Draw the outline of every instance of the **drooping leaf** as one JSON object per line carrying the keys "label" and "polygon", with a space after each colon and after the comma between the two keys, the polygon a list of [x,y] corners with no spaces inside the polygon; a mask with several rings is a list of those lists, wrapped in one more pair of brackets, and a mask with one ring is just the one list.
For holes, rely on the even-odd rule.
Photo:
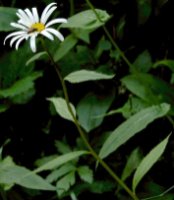
{"label": "drooping leaf", "polygon": [[71,152],[57,157],[36,169],[33,171],[36,173],[47,170],[51,170],[60,166],[65,163],[67,163],[67,162],[76,158],[80,156],[89,153],[86,151],[73,151],[75,152]]}
{"label": "drooping leaf", "polygon": [[48,54],[44,51],[42,52],[37,53],[29,59],[26,63],[26,65],[28,65],[33,62],[37,60],[46,55]]}
{"label": "drooping leaf", "polygon": [[169,110],[170,110],[170,106],[168,104],[164,103],[159,105],[149,107],[142,110],[131,117],[116,128],[109,136],[104,143],[100,151],[99,156],[102,158],[104,158],[111,154],[111,153],[115,151],[122,145],[126,143],[129,139],[142,130],[149,124],[155,120],[156,119],[166,115]]}
{"label": "drooping leaf", "polygon": [[69,74],[64,78],[65,80],[70,82],[71,83],[78,83],[88,81],[100,80],[105,79],[112,79],[115,75],[112,74],[112,75],[103,74],[95,71],[85,70],[78,70],[80,71],[76,71]]}
{"label": "drooping leaf", "polygon": [[71,186],[74,185],[75,181],[75,172],[73,171],[69,173],[59,180],[58,181],[56,185],[57,189],[57,192],[59,196],[60,196],[67,191],[68,191]]}
{"label": "drooping leaf", "polygon": [[0,31],[11,31],[15,29],[14,27],[10,26],[10,23],[14,21],[15,23],[17,16],[16,18],[16,13],[17,9],[8,7],[0,7]]}
{"label": "drooping leaf", "polygon": [[63,24],[59,27],[68,28],[73,28],[90,29],[95,29],[103,25],[108,21],[110,17],[107,12],[103,10],[95,9],[95,10],[99,16],[101,20],[102,21],[98,20],[98,19],[93,11],[91,9],[89,10],[83,11],[74,15],[68,19],[68,23],[64,24]]}
{"label": "drooping leaf", "polygon": [[48,183],[48,182],[38,175],[35,174],[31,171],[26,168],[19,166],[16,165],[12,166],[7,166],[0,169],[0,184],[7,184],[5,185],[13,184],[17,184],[24,187],[32,189],[43,190],[55,190],[55,187]]}
{"label": "drooping leaf", "polygon": [[135,190],[139,183],[146,174],[151,168],[158,160],[164,151],[168,142],[169,138],[169,136],[166,137],[166,138],[151,150],[143,159],[137,169],[134,175],[133,180],[132,186],[134,193],[135,191]]}
{"label": "drooping leaf", "polygon": [[72,33],[71,35],[67,36],[63,42],[61,43],[57,49],[57,50],[54,54],[54,61],[56,62],[63,58],[73,47],[77,44],[78,40]]}
{"label": "drooping leaf", "polygon": [[[65,100],[64,99],[59,97],[60,98],[53,97],[52,98],[48,98],[48,100],[52,102],[55,107],[56,110],[59,115],[64,118],[71,121],[75,121],[74,120],[69,110]],[[76,114],[76,111],[74,106],[70,103],[70,106],[75,117]]]}
{"label": "drooping leaf", "polygon": [[153,68],[156,68],[161,66],[165,66],[169,68],[173,73],[174,71],[174,60],[164,59],[165,60],[160,60],[154,63]]}
{"label": "drooping leaf", "polygon": [[91,93],[86,96],[78,103],[77,107],[77,111],[78,119],[80,123],[81,126],[88,132],[93,129],[99,126],[102,122],[104,118],[104,114],[106,113],[114,99],[114,95],[112,92],[110,95],[104,96],[96,96],[96,95]]}
{"label": "drooping leaf", "polygon": [[140,150],[141,149],[137,148],[133,150],[128,158],[126,165],[121,176],[121,178],[124,182],[127,179],[138,166],[142,158],[142,156],[140,152]]}

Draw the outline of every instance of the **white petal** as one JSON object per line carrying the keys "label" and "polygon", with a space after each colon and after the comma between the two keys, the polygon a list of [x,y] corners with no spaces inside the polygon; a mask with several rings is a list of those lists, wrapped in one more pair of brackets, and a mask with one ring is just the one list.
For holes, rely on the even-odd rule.
{"label": "white petal", "polygon": [[48,11],[52,6],[58,4],[56,3],[50,3],[43,11],[41,16],[41,20],[40,21],[42,22],[44,17]]}
{"label": "white petal", "polygon": [[17,15],[19,18],[18,23],[23,24],[25,26],[30,27],[32,23],[27,21],[24,17],[23,19],[22,17],[18,12]]}
{"label": "white petal", "polygon": [[34,16],[35,22],[36,23],[38,23],[39,22],[39,18],[37,8],[32,8],[33,18]]}
{"label": "white petal", "polygon": [[58,8],[55,6],[51,8],[44,14],[42,14],[41,18],[40,22],[41,20],[41,23],[45,24],[46,22],[50,16],[54,11],[55,10]]}
{"label": "white petal", "polygon": [[20,18],[22,21],[26,21],[28,25],[29,24],[31,27],[32,23],[32,22],[28,15],[22,10],[20,8],[17,13],[18,17],[21,16]]}
{"label": "white petal", "polygon": [[17,41],[15,47],[17,51],[19,46],[19,45],[22,41],[23,40],[25,39],[25,36],[22,37]]}
{"label": "white petal", "polygon": [[24,10],[28,16],[30,20],[34,25],[35,21],[35,20],[33,15],[31,11],[27,8],[27,9]]}
{"label": "white petal", "polygon": [[23,35],[19,35],[14,37],[13,37],[10,42],[10,47],[12,47],[13,43],[17,40],[24,37]]}
{"label": "white petal", "polygon": [[10,22],[10,25],[16,28],[22,29],[23,30],[27,30],[27,28],[23,25],[16,23],[12,22],[11,24]]}
{"label": "white petal", "polygon": [[46,24],[45,28],[46,26],[46,28],[54,24],[59,23],[67,23],[67,20],[63,18],[58,18],[53,20],[52,20]]}
{"label": "white petal", "polygon": [[44,30],[39,34],[41,34],[51,40],[54,40],[54,37],[48,32],[47,31],[46,29]]}
{"label": "white petal", "polygon": [[58,37],[59,40],[62,41],[64,40],[64,38],[62,34],[58,31],[56,29],[50,28],[48,28],[45,30],[53,34],[57,37]]}
{"label": "white petal", "polygon": [[6,36],[4,40],[4,46],[6,41],[6,40],[10,38],[11,37],[19,35],[23,36],[22,35],[26,33],[23,31],[17,31],[15,32],[14,32]]}
{"label": "white petal", "polygon": [[30,41],[30,47],[33,52],[36,52],[36,34],[35,34],[31,36]]}

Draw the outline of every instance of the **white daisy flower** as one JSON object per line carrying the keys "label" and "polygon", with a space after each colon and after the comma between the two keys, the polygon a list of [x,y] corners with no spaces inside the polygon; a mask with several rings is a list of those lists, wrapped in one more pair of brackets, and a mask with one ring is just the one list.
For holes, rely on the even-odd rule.
{"label": "white daisy flower", "polygon": [[65,40],[64,39],[63,35],[57,30],[53,28],[50,27],[51,25],[59,23],[67,23],[67,20],[63,18],[57,18],[52,20],[48,22],[47,21],[50,16],[56,9],[57,8],[56,3],[51,3],[44,9],[40,18],[39,17],[38,13],[37,8],[32,8],[30,11],[28,8],[24,10],[19,9],[16,14],[19,18],[20,19],[16,22],[18,23],[12,22],[11,25],[12,26],[16,28],[21,30],[17,31],[16,31],[10,34],[5,38],[4,43],[5,45],[6,40],[10,38],[11,38],[10,45],[11,47],[16,42],[15,46],[16,50],[17,50],[20,44],[24,39],[26,40],[30,39],[30,46],[32,51],[36,53],[36,37],[40,34],[46,37],[51,40],[54,40],[54,36],[55,36],[61,41]]}

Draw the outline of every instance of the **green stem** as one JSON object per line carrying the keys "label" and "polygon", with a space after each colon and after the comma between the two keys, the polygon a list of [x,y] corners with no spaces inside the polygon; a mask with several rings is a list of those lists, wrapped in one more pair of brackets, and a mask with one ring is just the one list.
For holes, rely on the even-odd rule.
{"label": "green stem", "polygon": [[70,6],[70,16],[73,16],[74,14],[74,0],[69,0]]}
{"label": "green stem", "polygon": [[57,64],[54,60],[51,54],[47,48],[46,47],[43,40],[41,40],[44,48],[46,51],[55,69],[61,83],[63,91],[65,98],[66,103],[69,111],[73,119],[77,129],[84,143],[89,150],[92,155],[103,167],[113,178],[126,192],[133,198],[131,199],[138,200],[138,198],[128,187],[114,172],[98,155],[94,150],[88,141],[85,134],[81,128],[81,127],[76,117],[73,112],[72,107],[71,109],[68,93],[67,88],[64,80],[59,70],[59,68]]}
{"label": "green stem", "polygon": [[[104,24],[102,25],[104,26],[102,26],[105,33],[112,44],[116,50],[120,55],[125,62],[129,67],[131,71],[135,71],[134,67],[133,66],[129,60],[127,58],[123,52],[119,47],[115,41],[113,39],[111,35],[107,29]],[[104,23],[97,12],[96,11],[94,7],[90,1],[89,0],[85,0],[88,5],[95,14],[97,18],[101,23]]]}

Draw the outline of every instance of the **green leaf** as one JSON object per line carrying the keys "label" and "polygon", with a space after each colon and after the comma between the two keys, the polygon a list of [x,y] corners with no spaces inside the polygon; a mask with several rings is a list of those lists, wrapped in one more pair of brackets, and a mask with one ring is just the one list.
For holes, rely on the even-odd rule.
{"label": "green leaf", "polygon": [[17,9],[8,7],[0,7],[0,31],[10,31],[15,30],[15,28],[11,26],[10,25],[11,22],[15,22],[17,17],[16,18],[16,13]]}
{"label": "green leaf", "polygon": [[65,39],[60,45],[57,49],[57,50],[54,54],[54,61],[56,62],[63,58],[73,47],[77,44],[78,40],[73,34],[70,35],[65,38]]}
{"label": "green leaf", "polygon": [[171,110],[173,115],[174,111],[174,100],[173,102],[174,96],[174,91],[173,87],[163,80],[160,79],[150,74],[136,73],[138,74],[129,75],[125,77],[121,80],[123,84],[127,87],[127,89],[131,91],[131,92],[152,105],[154,104],[158,104],[164,102],[171,104],[173,111]]}
{"label": "green leaf", "polygon": [[137,0],[138,10],[138,23],[140,24],[144,24],[148,19],[149,18],[152,11],[152,9],[151,0]]}
{"label": "green leaf", "polygon": [[77,171],[81,179],[82,180],[88,183],[92,183],[93,181],[93,171],[87,166],[82,166],[78,168]]}
{"label": "green leaf", "polygon": [[142,158],[142,156],[140,152],[140,149],[139,148],[135,148],[137,149],[133,150],[128,158],[127,162],[122,174],[121,178],[124,182],[127,179],[138,166]]}
{"label": "green leaf", "polygon": [[66,164],[60,167],[60,168],[53,171],[47,176],[46,180],[51,183],[55,181],[66,174],[72,171],[75,171],[76,167],[75,169],[75,166],[69,163],[66,163]]}
{"label": "green leaf", "polygon": [[106,157],[116,150],[122,145],[126,143],[129,139],[142,130],[145,129],[148,124],[152,122],[156,119],[166,115],[169,110],[170,110],[170,106],[168,104],[164,103],[159,105],[149,107],[142,110],[131,117],[116,128],[109,136],[104,143],[100,151],[99,155],[102,159]]}
{"label": "green leaf", "polygon": [[[72,116],[73,115],[71,115],[65,100],[64,99],[60,97],[56,98],[57,97],[51,97],[53,98],[48,98],[48,100],[52,102],[55,107],[56,110],[58,114],[62,117],[66,119],[74,122],[74,120]],[[74,115],[74,116],[76,115],[76,111],[74,106],[70,103],[71,108]]]}
{"label": "green leaf", "polygon": [[31,89],[34,85],[34,80],[37,79],[37,78],[42,76],[42,72],[35,72],[30,75],[24,78],[17,81],[9,88],[5,89],[1,89],[0,92],[0,99],[1,97],[5,98],[9,97],[13,97],[27,91],[27,90]]}
{"label": "green leaf", "polygon": [[57,192],[60,197],[63,193],[64,193],[69,190],[72,185],[74,185],[75,181],[75,173],[74,171],[69,173],[59,180],[58,181],[56,186],[57,188]]}
{"label": "green leaf", "polygon": [[169,138],[169,136],[166,137],[166,138],[151,150],[143,159],[137,169],[135,173],[133,178],[133,182],[132,186],[134,193],[135,191],[135,190],[139,183],[145,175],[158,160],[164,151],[168,142]]}
{"label": "green leaf", "polygon": [[95,94],[91,93],[86,96],[78,103],[77,107],[77,111],[78,119],[80,123],[81,126],[88,132],[97,127],[101,124],[104,118],[104,114],[106,113],[114,99],[114,95],[112,92],[110,95],[104,96],[96,96]]}
{"label": "green leaf", "polygon": [[161,60],[154,63],[153,68],[156,68],[161,66],[165,66],[169,68],[173,73],[174,71],[174,60],[164,59],[166,60]]}
{"label": "green leaf", "polygon": [[62,165],[62,164],[67,163],[67,162],[76,158],[80,156],[89,153],[86,151],[75,151],[73,152],[72,152],[59,156],[58,157],[53,159],[45,164],[34,170],[35,174],[36,173],[47,170],[51,170]]}
{"label": "green leaf", "polygon": [[43,56],[48,54],[44,51],[42,52],[37,53],[29,59],[26,63],[26,65],[28,65],[33,62],[41,58]]}
{"label": "green leaf", "polygon": [[13,184],[17,184],[24,187],[32,189],[43,190],[55,190],[55,187],[50,184],[41,177],[40,176],[35,174],[31,171],[26,168],[15,165],[13,166],[7,166],[3,168],[0,169],[0,184],[8,184],[6,185]]}
{"label": "green leaf", "polygon": [[82,82],[95,80],[108,79],[112,79],[115,75],[112,74],[112,75],[103,74],[95,71],[85,70],[78,70],[80,71],[76,71],[69,74],[64,78],[65,80],[70,82],[71,83],[78,83]]}
{"label": "green leaf", "polygon": [[68,28],[73,28],[90,29],[95,29],[105,24],[110,18],[110,17],[107,12],[102,10],[96,9],[95,10],[99,16],[101,20],[102,21],[99,21],[94,12],[90,9],[90,10],[83,11],[74,15],[68,19],[68,23],[64,24],[63,24],[59,27]]}
{"label": "green leaf", "polygon": [[142,72],[148,72],[152,66],[152,61],[150,53],[146,50],[144,51],[139,55],[138,56],[135,61],[134,60],[133,66],[137,71]]}

